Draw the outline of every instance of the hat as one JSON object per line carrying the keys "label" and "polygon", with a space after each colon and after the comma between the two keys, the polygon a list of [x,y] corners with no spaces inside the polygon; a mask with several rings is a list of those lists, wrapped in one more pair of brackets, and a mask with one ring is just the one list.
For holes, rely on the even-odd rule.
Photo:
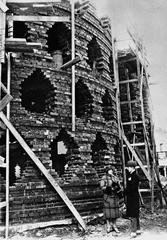
{"label": "hat", "polygon": [[136,167],[137,165],[137,163],[135,161],[131,160],[129,161],[128,161],[126,166],[129,167]]}

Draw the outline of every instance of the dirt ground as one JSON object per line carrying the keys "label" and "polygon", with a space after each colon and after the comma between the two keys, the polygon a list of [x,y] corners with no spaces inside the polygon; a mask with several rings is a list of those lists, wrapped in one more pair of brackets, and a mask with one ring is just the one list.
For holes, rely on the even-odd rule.
{"label": "dirt ground", "polygon": [[[42,229],[37,229],[29,231],[26,231],[22,233],[16,233],[10,234],[9,240],[68,240],[105,240],[114,239],[123,240],[130,239],[130,220],[122,218],[118,219],[117,224],[119,229],[121,233],[117,236],[114,232],[106,233],[104,221],[102,218],[100,218],[88,224],[87,228],[88,228],[86,233],[83,233],[79,228],[75,226],[63,227],[59,228],[53,227],[49,227]],[[142,240],[167,240],[167,209],[162,209],[160,210],[156,210],[153,214],[146,210],[142,210],[141,215],[141,224],[142,234],[135,239]],[[0,237],[0,240],[5,238]]]}

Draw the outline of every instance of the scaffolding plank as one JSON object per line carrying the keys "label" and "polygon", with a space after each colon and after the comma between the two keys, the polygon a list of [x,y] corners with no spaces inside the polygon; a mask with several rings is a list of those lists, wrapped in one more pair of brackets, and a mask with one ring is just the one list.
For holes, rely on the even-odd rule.
{"label": "scaffolding plank", "polygon": [[68,68],[71,67],[76,64],[82,60],[82,56],[77,56],[77,57],[69,61],[61,66],[60,65],[60,69],[62,69],[63,70]]}
{"label": "scaffolding plank", "polygon": [[82,218],[74,206],[65,193],[60,187],[53,177],[52,176],[44,166],[38,158],[27,144],[25,141],[14,127],[6,117],[1,110],[0,115],[0,117],[4,123],[14,136],[19,143],[39,169],[50,183],[62,199],[80,224],[84,230],[86,230],[86,226]]}
{"label": "scaffolding plank", "polygon": [[122,125],[129,125],[134,124],[134,125],[138,124],[142,124],[144,122],[142,121],[134,121],[130,122],[123,122]]}
{"label": "scaffolding plank", "polygon": [[138,82],[140,80],[136,79],[127,79],[129,80],[124,80],[119,82],[119,84],[125,84],[134,82]]}
{"label": "scaffolding plank", "polygon": [[42,49],[42,45],[41,43],[31,42],[26,42],[26,39],[22,38],[6,38],[5,47],[6,51],[11,52],[34,52],[34,49]]}
{"label": "scaffolding plank", "polygon": [[136,100],[122,101],[120,103],[121,105],[126,104],[136,103],[140,102],[140,99]]}
{"label": "scaffolding plank", "polygon": [[8,6],[7,8],[6,4],[4,4],[1,0],[0,3],[0,8],[4,13],[8,10]]}
{"label": "scaffolding plank", "polygon": [[12,15],[14,16],[9,16],[10,20],[16,21],[37,22],[50,22],[48,21],[53,22],[70,22],[70,17],[68,16],[49,16],[33,15]]}
{"label": "scaffolding plank", "polygon": [[3,98],[0,102],[0,111],[2,111],[6,106],[13,98],[12,96],[7,94],[7,96],[6,94],[4,98],[3,96]]}
{"label": "scaffolding plank", "polygon": [[3,92],[6,92],[4,93],[9,94],[8,90],[7,89],[3,83],[1,81],[0,84],[1,89],[2,87]]}
{"label": "scaffolding plank", "polygon": [[0,209],[6,206],[6,202],[0,202]]}
{"label": "scaffolding plank", "polygon": [[[145,146],[145,142],[141,142],[139,143],[130,143],[130,145],[134,147],[141,146]],[[123,145],[123,147],[126,147],[128,145]]]}
{"label": "scaffolding plank", "polygon": [[149,181],[150,183],[151,178],[148,172],[143,165],[143,164],[137,155],[135,151],[132,147],[128,140],[123,132],[122,133],[122,137],[128,148],[130,150],[136,161],[139,165],[147,178]]}

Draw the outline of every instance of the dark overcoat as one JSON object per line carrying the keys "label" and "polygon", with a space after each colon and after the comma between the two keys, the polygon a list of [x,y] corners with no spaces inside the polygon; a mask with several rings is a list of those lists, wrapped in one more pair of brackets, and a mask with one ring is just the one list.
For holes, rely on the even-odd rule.
{"label": "dark overcoat", "polygon": [[127,217],[139,217],[139,210],[140,206],[139,201],[139,177],[136,173],[135,170],[132,174],[128,174],[127,179],[127,187],[125,191],[126,197],[127,197],[126,201],[127,209]]}

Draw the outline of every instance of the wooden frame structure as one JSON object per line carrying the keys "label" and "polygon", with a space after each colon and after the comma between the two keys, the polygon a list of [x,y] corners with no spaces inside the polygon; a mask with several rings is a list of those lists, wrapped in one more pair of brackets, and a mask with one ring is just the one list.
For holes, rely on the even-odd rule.
{"label": "wooden frame structure", "polygon": [[[12,30],[9,34],[10,37],[3,42],[2,53],[6,47],[7,55],[6,53],[7,59],[7,90],[1,83],[1,87],[7,92],[7,94],[0,103],[0,118],[6,126],[6,164],[4,161],[0,161],[0,167],[6,167],[6,201],[1,203],[0,204],[0,208],[6,207],[6,222],[5,235],[7,240],[9,233],[9,131],[11,131],[14,136],[36,165],[56,191],[65,203],[79,223],[84,230],[86,230],[86,226],[84,221],[76,209],[63,191],[41,162],[36,156],[17,131],[10,122],[10,102],[12,98],[10,95],[10,71],[11,67],[10,64],[10,60],[11,52],[20,52],[24,51],[28,52],[32,52],[36,49],[41,48],[41,44],[37,43],[27,43],[25,39],[19,39],[13,38],[13,21],[45,21],[66,22],[70,21],[70,17],[44,16],[7,16],[8,23]],[[75,131],[75,64],[82,60],[82,56],[75,57],[75,16],[74,1],[71,1],[71,22],[72,33],[71,37],[72,51],[72,56],[71,60],[59,68],[65,69],[72,66],[72,131]],[[48,0],[50,1],[42,0],[34,0],[36,1],[28,0],[8,0],[6,1],[0,2],[0,8],[3,12],[3,15],[1,15],[1,19],[5,20],[5,13],[12,4],[20,4],[24,6],[28,4],[47,3],[53,3],[60,2],[60,0]],[[2,111],[7,105],[7,115],[5,116]],[[0,81],[1,79],[1,63],[0,65]],[[4,26],[4,31],[3,38],[5,35],[5,23]]]}
{"label": "wooden frame structure", "polygon": [[[122,155],[123,169],[125,169],[125,147],[130,154],[131,152],[131,158],[134,159],[142,170],[145,176],[149,183],[151,194],[151,208],[153,212],[154,206],[154,181],[155,177],[154,175],[155,155],[155,151],[150,149],[150,143],[147,134],[148,134],[146,128],[145,121],[144,105],[142,91],[143,93],[143,83],[145,82],[148,87],[148,76],[146,70],[146,60],[144,52],[141,46],[142,46],[131,33],[129,33],[136,47],[132,54],[134,56],[120,59],[118,55],[119,53],[116,44],[117,44],[116,39],[113,43],[114,52],[113,56],[114,68],[114,74],[115,80],[117,84],[117,100],[118,106],[117,108],[119,120],[119,128],[121,133],[122,151]],[[137,70],[137,74],[136,78],[130,78],[125,80],[120,78],[119,73],[118,75],[120,60],[122,64],[123,63],[127,63],[136,62]],[[129,138],[126,134],[124,130],[125,127],[129,126],[132,133],[134,132],[134,126],[142,123],[143,129],[144,142],[135,142],[135,134],[133,138],[133,142],[130,142]],[[131,97],[130,84],[134,83],[138,84],[140,93],[138,98],[133,101]],[[141,119],[137,120],[133,118],[132,104],[139,104],[141,109]],[[129,115],[129,121],[122,121],[121,114],[121,109],[124,104],[128,105]],[[124,86],[127,90],[127,100],[121,100],[120,95],[120,87]],[[142,147],[145,152],[145,157],[147,169],[147,171],[144,165],[142,155],[137,147]],[[126,180],[125,171],[123,171],[124,184],[126,187]],[[150,156],[151,156],[153,164],[150,167]],[[151,141],[155,147],[155,141],[153,137]],[[126,56],[126,54],[123,53],[123,56]]]}

